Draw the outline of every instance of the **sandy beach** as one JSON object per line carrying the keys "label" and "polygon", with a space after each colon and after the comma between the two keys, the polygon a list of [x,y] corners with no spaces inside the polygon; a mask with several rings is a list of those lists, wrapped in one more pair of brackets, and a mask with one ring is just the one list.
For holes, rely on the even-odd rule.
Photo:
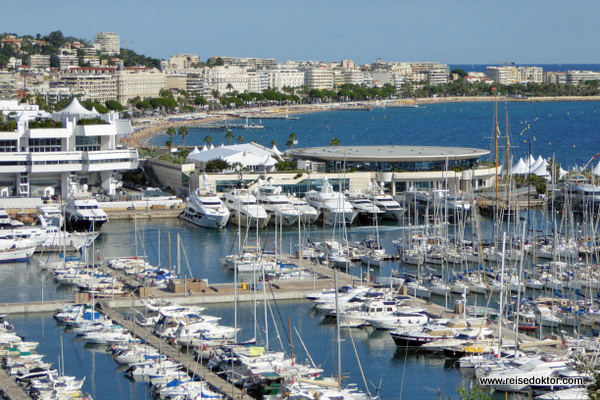
{"label": "sandy beach", "polygon": [[[295,114],[311,113],[343,109],[358,103],[362,105],[376,107],[381,106],[391,101],[362,101],[355,103],[340,103],[306,104],[286,106],[273,106],[235,110],[220,110],[204,113],[189,114],[185,119],[180,116],[174,115],[162,117],[153,117],[139,118],[132,120],[134,132],[122,140],[123,144],[136,147],[143,146],[148,146],[149,139],[156,135],[166,131],[170,127],[177,128],[181,126],[192,125],[199,122],[204,123],[216,122],[234,118],[231,114],[238,112],[251,114],[268,111],[271,115],[284,113]],[[453,97],[419,98],[405,101],[421,104],[429,104],[463,102],[495,101],[495,97],[490,96],[474,97]],[[561,101],[600,101],[600,96],[567,96],[563,97],[508,98],[509,102],[538,102]],[[500,98],[499,101],[505,101],[505,98]]]}

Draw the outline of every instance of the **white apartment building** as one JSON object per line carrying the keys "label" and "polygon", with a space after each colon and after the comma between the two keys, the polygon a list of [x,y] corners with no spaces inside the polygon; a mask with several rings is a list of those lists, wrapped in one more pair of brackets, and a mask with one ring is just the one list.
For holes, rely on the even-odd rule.
{"label": "white apartment building", "polygon": [[517,68],[518,78],[519,83],[523,84],[530,83],[542,83],[544,75],[542,67],[528,66],[521,66]]}
{"label": "white apartment building", "polygon": [[166,81],[165,74],[161,71],[154,69],[142,67],[143,68],[126,68],[114,71],[114,78],[117,84],[117,92],[116,99],[120,104],[127,105],[128,101],[138,96],[142,98],[151,97],[158,97],[160,90],[166,88]]}
{"label": "white apartment building", "polygon": [[600,71],[587,71],[573,70],[569,70],[566,74],[567,83],[577,85],[583,82],[590,81],[600,81]]}
{"label": "white apartment building", "polygon": [[216,66],[211,68],[207,67],[201,69],[203,77],[205,94],[208,94],[214,90],[216,90],[222,94],[237,91],[241,93],[247,91],[249,88],[249,74],[245,69],[233,66]]}
{"label": "white apartment building", "polygon": [[495,82],[493,83],[505,85],[510,85],[518,83],[519,79],[518,71],[516,66],[488,66],[486,69],[486,75]]}
{"label": "white apartment building", "polygon": [[[10,132],[3,132],[0,142],[0,196],[47,196],[60,195],[64,198],[69,195],[69,189],[73,183],[86,184],[97,191],[115,195],[118,184],[118,171],[136,169],[138,164],[137,149],[118,148],[116,135],[131,132],[130,121],[117,120],[117,113],[100,114],[85,109],[75,98],[70,105],[61,111],[51,115],[38,109],[37,105],[21,105],[16,101],[0,101],[0,109],[6,115],[12,111],[16,112],[17,130]],[[63,127],[43,128],[34,126],[37,119],[59,121]],[[92,124],[82,124],[81,120],[91,120]]]}
{"label": "white apartment building", "polygon": [[79,65],[79,61],[77,56],[75,55],[59,55],[58,58],[59,58],[60,68],[61,70],[66,69],[70,67],[75,67]]}
{"label": "white apartment building", "polygon": [[334,89],[334,74],[332,70],[324,68],[310,68],[305,71],[305,85],[310,89]]}
{"label": "white apartment building", "polygon": [[277,61],[272,58],[249,58],[233,57],[215,56],[211,56],[208,61],[208,63],[213,64],[217,64],[220,60],[224,66],[236,66],[241,68],[256,69],[266,69],[273,68],[277,66]]}
{"label": "white apartment building", "polygon": [[120,37],[117,33],[107,32],[99,32],[95,34],[94,43],[94,47],[101,52],[106,55],[114,55],[120,53]]}
{"label": "white apartment building", "polygon": [[561,71],[546,71],[544,74],[544,82],[548,83],[557,84],[566,84],[567,82],[567,72]]}
{"label": "white apartment building", "polygon": [[425,74],[426,79],[425,80],[429,82],[430,85],[440,85],[448,83],[449,71],[449,66],[445,64],[438,63],[432,62],[411,62],[410,65],[412,74]]}
{"label": "white apartment building", "polygon": [[29,66],[34,69],[43,69],[50,68],[50,56],[48,55],[33,54],[29,56]]}
{"label": "white apartment building", "polygon": [[117,100],[117,82],[113,76],[114,68],[86,67],[80,67],[78,68],[72,68],[62,72],[58,82],[62,84],[73,92],[82,93],[82,98],[103,103],[108,100]]}
{"label": "white apartment building", "polygon": [[284,87],[288,87],[297,88],[303,86],[305,81],[305,73],[297,69],[283,68],[278,69],[274,69],[268,70],[269,78],[269,83],[270,87],[276,90],[280,90]]}
{"label": "white apartment building", "polygon": [[191,68],[192,64],[196,64],[200,62],[200,59],[198,55],[190,54],[175,54],[170,57],[167,64],[168,68],[179,69],[186,69]]}
{"label": "white apartment building", "polygon": [[365,72],[358,70],[344,69],[342,70],[338,70],[334,71],[334,81],[335,87],[338,87],[344,84],[363,85],[365,81]]}

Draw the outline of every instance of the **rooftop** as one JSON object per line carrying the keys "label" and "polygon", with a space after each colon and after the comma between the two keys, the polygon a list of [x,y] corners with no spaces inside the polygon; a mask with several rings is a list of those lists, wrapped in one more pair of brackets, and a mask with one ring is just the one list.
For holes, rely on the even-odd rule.
{"label": "rooftop", "polygon": [[392,145],[384,146],[335,146],[304,148],[287,150],[287,154],[303,159],[361,161],[399,162],[404,161],[435,161],[469,159],[478,158],[489,154],[489,150],[473,148],[459,147],[423,146],[396,146]]}

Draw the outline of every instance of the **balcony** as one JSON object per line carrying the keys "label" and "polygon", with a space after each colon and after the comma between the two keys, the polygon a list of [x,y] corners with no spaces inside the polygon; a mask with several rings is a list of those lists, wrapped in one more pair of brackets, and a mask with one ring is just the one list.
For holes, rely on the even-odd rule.
{"label": "balcony", "polygon": [[70,138],[71,134],[70,130],[65,128],[35,128],[33,129],[29,129],[29,138],[35,139],[58,138]]}
{"label": "balcony", "polygon": [[83,170],[83,152],[44,152],[42,153],[31,153],[30,158],[30,172],[34,173],[55,172],[78,172]]}
{"label": "balcony", "polygon": [[98,125],[77,125],[75,128],[75,134],[78,136],[114,136],[117,134],[116,125],[108,125],[100,124]]}
{"label": "balcony", "polygon": [[0,172],[5,173],[16,173],[27,172],[27,166],[29,153],[25,152],[7,152],[5,153],[0,153]]}
{"label": "balcony", "polygon": [[94,172],[112,170],[123,170],[136,169],[138,166],[138,154],[136,149],[126,149],[122,150],[91,151],[84,153],[84,160],[86,164],[84,170],[90,172]]}

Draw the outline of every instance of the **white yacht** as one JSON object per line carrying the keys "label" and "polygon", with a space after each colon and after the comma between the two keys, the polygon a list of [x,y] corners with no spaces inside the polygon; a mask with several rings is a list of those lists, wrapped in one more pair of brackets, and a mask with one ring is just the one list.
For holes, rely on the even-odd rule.
{"label": "white yacht", "polygon": [[373,194],[371,194],[374,205],[383,211],[383,219],[394,220],[398,220],[406,213],[406,209],[401,206],[400,203],[393,199],[391,195],[385,193],[384,188],[376,184],[371,186]]}
{"label": "white yacht", "polygon": [[269,221],[270,217],[266,211],[262,206],[257,204],[256,198],[246,189],[233,189],[233,190],[225,194],[225,204],[231,214],[232,222],[243,227],[257,227],[262,228],[266,227]]}
{"label": "white yacht", "polygon": [[78,197],[70,197],[66,203],[65,210],[67,229],[70,230],[86,232],[99,231],[104,223],[108,222],[108,217],[104,210],[100,208],[96,199],[89,197]]}
{"label": "white yacht", "polygon": [[52,226],[58,227],[62,227],[64,220],[64,215],[60,208],[56,205],[52,204],[45,204],[38,207],[37,210],[40,217],[43,217],[43,219],[47,225]]}
{"label": "white yacht", "polygon": [[297,224],[297,222],[301,215],[298,209],[291,204],[289,198],[282,193],[281,187],[270,184],[260,184],[263,182],[259,182],[259,185],[254,189],[253,193],[256,197],[258,202],[266,211],[270,216],[270,221],[275,224],[281,223],[286,226],[293,226]]}
{"label": "white yacht", "polygon": [[309,205],[306,201],[295,196],[289,196],[289,200],[292,205],[297,209],[300,214],[300,219],[302,223],[308,224],[312,224],[316,222],[320,214],[315,208]]}
{"label": "white yacht", "polygon": [[362,193],[348,191],[346,194],[346,198],[348,202],[352,205],[354,209],[357,213],[357,218],[366,221],[372,221],[376,219],[378,220],[382,218],[382,217],[385,212],[375,205],[372,200]]}
{"label": "white yacht", "polygon": [[210,228],[223,228],[229,220],[231,213],[217,195],[217,194],[205,185],[203,188],[196,189],[188,198],[186,204],[186,208],[182,214],[182,218],[186,221],[201,227]]}
{"label": "white yacht", "polygon": [[320,190],[312,190],[307,193],[305,198],[309,204],[315,208],[320,212],[322,217],[328,225],[343,224],[351,224],[358,214],[350,203],[346,199],[343,193],[335,192],[332,186],[325,177]]}

